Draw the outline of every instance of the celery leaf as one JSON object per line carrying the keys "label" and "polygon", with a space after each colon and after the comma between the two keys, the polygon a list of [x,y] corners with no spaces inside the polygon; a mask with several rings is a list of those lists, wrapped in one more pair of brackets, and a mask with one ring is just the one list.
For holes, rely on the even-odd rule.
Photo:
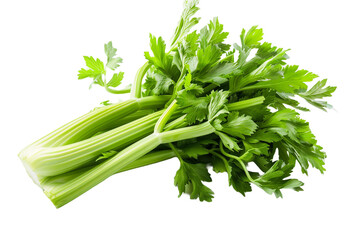
{"label": "celery leaf", "polygon": [[210,182],[211,180],[210,174],[208,172],[206,165],[201,163],[193,164],[182,161],[179,169],[176,173],[174,181],[175,186],[177,186],[179,191],[179,197],[184,193],[190,194],[190,199],[195,199],[199,198],[200,201],[204,201],[211,202],[213,197],[213,191],[202,183],[203,181]]}

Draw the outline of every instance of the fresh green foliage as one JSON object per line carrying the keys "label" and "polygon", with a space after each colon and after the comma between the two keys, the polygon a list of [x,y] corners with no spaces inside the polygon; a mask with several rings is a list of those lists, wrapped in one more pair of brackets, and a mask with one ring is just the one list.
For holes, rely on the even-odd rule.
{"label": "fresh green foliage", "polygon": [[336,87],[329,86],[325,87],[327,80],[327,78],[316,83],[312,88],[305,92],[301,92],[297,94],[304,98],[307,102],[320,109],[326,111],[326,108],[332,108],[332,106],[326,102],[317,100],[317,99],[321,99],[325,97],[331,97],[333,92],[336,90]]}
{"label": "fresh green foliage", "polygon": [[[210,182],[211,178],[207,168],[206,164],[201,163],[191,164],[184,161],[176,149],[171,145],[170,145],[173,150],[177,155],[180,161],[180,167],[175,176],[174,183],[178,187],[179,191],[179,196],[186,192],[190,194],[190,199],[195,199],[199,198],[200,201],[208,201],[208,202],[212,201],[213,196],[214,192],[202,183],[203,181]],[[200,150],[201,155],[201,151],[206,152],[207,151],[198,147],[196,148]],[[197,153],[195,156],[197,157]]]}
{"label": "fresh green foliage", "polygon": [[172,38],[171,43],[171,47],[172,49],[177,47],[178,43],[180,43],[187,34],[191,29],[191,28],[199,22],[200,18],[191,17],[200,9],[197,6],[199,2],[199,0],[185,0],[184,3],[184,9],[181,16],[180,20]]}
{"label": "fresh green foliage", "polygon": [[144,86],[145,90],[146,89],[144,96],[149,96],[154,95],[159,96],[157,95],[169,94],[172,86],[174,85],[174,81],[172,79],[165,75],[160,71],[153,68],[148,72]]}
{"label": "fresh green foliage", "polygon": [[107,83],[106,78],[106,71],[105,67],[113,71],[117,69],[120,65],[118,64],[122,63],[122,58],[116,56],[117,49],[112,46],[112,42],[111,41],[104,45],[105,53],[107,57],[106,65],[104,67],[104,63],[98,58],[96,60],[92,57],[83,56],[88,68],[87,70],[83,68],[79,70],[78,79],[91,78],[93,79],[92,84],[89,86],[91,87],[93,83],[101,86],[106,88],[105,89],[112,93],[123,93],[122,91],[118,92],[115,90],[109,89],[109,87],[116,87],[120,85],[122,81],[124,76],[124,72],[113,73],[111,78]]}
{"label": "fresh green foliage", "polygon": [[230,45],[228,44],[224,44],[224,40],[226,39],[229,34],[228,32],[223,32],[223,25],[219,23],[218,19],[216,16],[208,25],[208,26],[201,29],[200,34],[200,45],[201,49],[205,49],[210,45],[214,45],[218,47],[223,52],[224,52],[230,49]]}
{"label": "fresh green foliage", "polygon": [[150,47],[154,56],[152,57],[151,57],[149,52],[145,52],[145,58],[152,64],[157,68],[161,70],[162,72],[166,74],[170,74],[171,72],[172,63],[172,59],[171,55],[167,54],[166,51],[166,46],[165,42],[162,38],[162,37],[157,38],[151,34],[150,35]]}
{"label": "fresh green foliage", "polygon": [[223,128],[220,130],[222,131],[229,134],[230,135],[244,139],[244,135],[252,135],[255,131],[257,127],[256,123],[252,121],[250,116],[244,116],[246,115],[239,116],[239,112],[233,112],[228,115],[227,123],[223,124]]}
{"label": "fresh green foliage", "polygon": [[112,70],[115,70],[118,66],[119,68],[119,63],[122,63],[122,58],[118,57],[114,57],[116,56],[117,49],[112,46],[112,42],[110,41],[109,43],[105,44],[104,49],[105,49],[105,53],[107,57],[107,62],[106,66]]}
{"label": "fresh green foliage", "polygon": [[[306,70],[298,70],[298,66],[287,66],[282,69],[282,76],[270,76],[269,80],[265,79],[259,79],[255,84],[242,88],[242,90],[269,88],[276,90],[277,92],[292,93],[299,89],[306,89],[308,85],[304,84],[311,81],[318,76],[309,72]],[[266,77],[266,73],[258,73],[254,75],[260,75],[264,78]],[[265,69],[262,71],[266,71]]]}
{"label": "fresh green foliage", "polygon": [[[102,106],[69,123],[25,148],[19,155],[30,174],[56,206],[60,207],[79,196],[113,174],[165,160],[176,156],[181,164],[175,175],[174,183],[179,191],[179,196],[186,193],[193,199],[210,202],[215,194],[206,184],[212,181],[209,171],[227,174],[229,186],[244,196],[255,186],[277,197],[282,197],[282,189],[302,190],[303,182],[290,177],[296,165],[300,166],[303,173],[308,174],[310,166],[323,173],[326,155],[311,131],[309,123],[300,118],[298,111],[311,111],[308,107],[301,106],[297,98],[305,99],[310,104],[325,111],[332,106],[322,99],[332,95],[336,87],[326,86],[327,79],[318,81],[308,90],[308,84],[318,77],[314,73],[286,63],[288,51],[263,41],[264,31],[256,26],[241,30],[239,42],[231,45],[226,42],[228,35],[218,18],[214,18],[199,31],[191,29],[199,22],[199,18],[194,16],[199,9],[197,0],[186,0],[179,23],[170,42],[150,34],[150,50],[144,54],[147,61],[137,72],[131,90],[131,99],[117,103],[102,102]],[[104,45],[106,61],[91,57],[84,57],[87,68],[80,69],[78,79],[91,78],[93,84],[100,85],[112,93],[129,93],[129,88],[119,90],[111,89],[120,85],[125,73],[117,71],[122,60],[117,54],[117,50],[110,42]],[[256,166],[250,171],[248,166],[251,162]],[[111,77],[106,78],[110,71]]]}
{"label": "fresh green foliage", "polygon": [[208,109],[208,105],[210,101],[209,97],[198,97],[190,91],[185,90],[180,93],[177,99],[178,104],[184,108],[183,112],[186,113],[186,119],[189,124],[193,124],[197,121],[202,121],[207,118]]}
{"label": "fresh green foliage", "polygon": [[123,78],[124,74],[123,72],[118,72],[120,73],[115,73],[107,84],[107,86],[114,87],[116,87],[120,85]]}
{"label": "fresh green foliage", "polygon": [[98,59],[95,60],[93,57],[90,57],[84,56],[84,59],[86,63],[86,66],[90,69],[87,69],[87,70],[83,68],[80,70],[79,71],[78,78],[81,79],[88,78],[92,78],[94,79],[94,83],[98,84],[101,86],[105,85],[104,84],[102,78],[102,76],[105,72],[104,64]]}

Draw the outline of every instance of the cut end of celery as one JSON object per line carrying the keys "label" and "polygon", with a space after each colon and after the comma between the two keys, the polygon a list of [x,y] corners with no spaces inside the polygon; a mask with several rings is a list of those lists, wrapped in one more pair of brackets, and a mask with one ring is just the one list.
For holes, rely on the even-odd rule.
{"label": "cut end of celery", "polygon": [[40,182],[40,178],[31,168],[25,161],[22,161],[23,164],[28,174],[31,178],[35,184],[36,184],[40,187],[41,187]]}

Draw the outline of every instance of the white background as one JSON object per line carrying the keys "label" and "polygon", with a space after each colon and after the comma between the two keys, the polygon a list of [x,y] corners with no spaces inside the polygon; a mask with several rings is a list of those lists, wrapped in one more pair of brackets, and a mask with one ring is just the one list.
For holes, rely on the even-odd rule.
{"label": "white background", "polygon": [[326,164],[327,172],[323,175],[312,169],[308,177],[299,173],[294,174],[305,182],[304,192],[284,191],[284,199],[277,199],[256,188],[245,198],[227,186],[226,175],[212,174],[213,181],[209,186],[216,192],[213,203],[201,203],[184,196],[177,198],[177,190],[173,185],[173,178],[179,165],[176,159],[128,172],[112,177],[61,209],[56,209],[36,185],[29,179],[16,154],[28,144],[52,130],[97,106],[101,101],[114,98],[98,87],[88,90],[89,81],[77,81],[77,70],[84,66],[82,55],[104,57],[103,44],[111,40],[124,60],[121,68],[125,73],[126,81],[131,81],[137,68],[144,63],[143,51],[148,50],[148,33],[170,39],[183,7],[181,0],[119,1],[0,1],[0,82],[1,114],[0,235],[0,239],[218,239],[359,239],[359,180],[359,118],[359,18],[357,1],[313,1],[266,0],[248,1],[226,0],[203,0],[200,4],[201,27],[217,15],[220,21],[230,33],[228,43],[238,42],[241,29],[256,25],[264,28],[265,40],[285,48],[291,48],[289,63],[299,65],[329,79],[329,84],[338,86],[338,90],[330,101],[336,109],[326,113],[312,108],[313,113],[301,115],[311,122],[311,128],[328,154]]}

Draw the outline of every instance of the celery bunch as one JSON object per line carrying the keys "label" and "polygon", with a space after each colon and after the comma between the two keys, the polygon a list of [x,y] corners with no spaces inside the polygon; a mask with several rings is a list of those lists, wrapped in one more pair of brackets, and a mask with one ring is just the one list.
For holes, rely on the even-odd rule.
{"label": "celery bunch", "polygon": [[[310,164],[323,173],[325,155],[309,128],[309,123],[299,117],[297,110],[308,111],[294,97],[301,97],[314,106],[324,110],[332,106],[320,99],[331,96],[336,87],[325,86],[327,80],[320,80],[309,89],[307,84],[319,76],[294,65],[286,65],[287,51],[263,41],[263,30],[255,26],[247,31],[243,30],[240,35],[240,43],[232,45],[225,43],[228,33],[223,31],[223,25],[215,18],[198,32],[190,29],[200,21],[193,15],[198,11],[197,0],[185,1],[182,16],[167,49],[163,38],[150,35],[150,52],[145,52],[146,63],[138,70],[131,88],[116,89],[121,83],[124,73],[117,70],[122,61],[111,42],[105,44],[106,61],[84,56],[87,68],[82,68],[77,75],[79,79],[91,78],[93,84],[100,85],[113,94],[130,94],[129,100],[116,103],[108,103],[72,121],[26,147],[19,155],[30,176],[43,190],[56,207],[61,207],[116,173],[151,164],[175,157],[180,160],[180,167],[175,176],[175,184],[179,190],[179,195],[187,192],[192,200],[211,201],[214,193],[203,183],[211,181],[209,166],[217,173],[227,173],[230,187],[244,195],[255,185],[278,198],[282,196],[281,189],[291,189],[301,192],[303,183],[296,179],[289,178],[295,165],[299,164],[306,175]],[[258,168],[257,172],[248,171],[247,164],[254,161]],[[110,80],[106,79],[106,70],[115,71]]]}

